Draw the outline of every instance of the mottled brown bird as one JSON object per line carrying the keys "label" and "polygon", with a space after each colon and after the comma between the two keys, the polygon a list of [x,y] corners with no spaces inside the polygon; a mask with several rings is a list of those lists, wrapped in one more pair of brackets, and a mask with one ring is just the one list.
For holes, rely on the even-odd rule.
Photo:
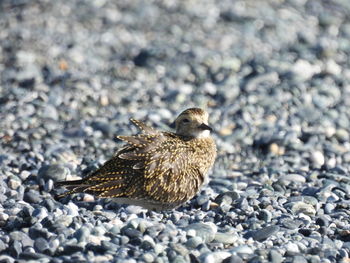
{"label": "mottled brown bird", "polygon": [[193,197],[199,190],[206,178],[208,171],[213,165],[216,155],[216,148],[214,140],[210,135],[211,129],[208,125],[208,113],[199,108],[191,108],[182,112],[175,121],[176,133],[158,131],[137,120],[131,119],[132,123],[140,129],[141,133],[133,136],[117,136],[128,144],[118,152],[114,157],[108,161],[98,170],[82,180],[60,182],[56,185],[62,185],[71,191],[63,193],[60,197],[75,193],[82,192],[105,198],[114,198],[118,203],[138,205],[148,209],[157,211],[175,208]]}

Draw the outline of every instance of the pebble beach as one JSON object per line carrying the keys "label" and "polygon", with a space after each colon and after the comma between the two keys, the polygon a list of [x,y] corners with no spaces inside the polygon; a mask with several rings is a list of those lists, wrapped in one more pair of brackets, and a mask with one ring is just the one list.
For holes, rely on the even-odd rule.
{"label": "pebble beach", "polygon": [[[160,263],[174,262],[237,263],[317,263],[350,262],[350,22],[350,2],[346,0],[271,0],[241,1],[187,0],[119,1],[1,0],[0,5],[0,263],[28,262],[53,263],[73,262]],[[109,199],[99,199],[87,194],[76,194],[56,201],[55,195],[65,189],[53,187],[56,181],[80,179],[96,170],[123,145],[115,136],[135,134],[138,130],[130,123],[129,118],[139,119],[160,130],[171,130],[170,125],[180,112],[188,107],[202,107],[208,111],[218,154],[208,182],[194,198],[178,208],[163,212],[152,212],[137,206],[118,205]]]}

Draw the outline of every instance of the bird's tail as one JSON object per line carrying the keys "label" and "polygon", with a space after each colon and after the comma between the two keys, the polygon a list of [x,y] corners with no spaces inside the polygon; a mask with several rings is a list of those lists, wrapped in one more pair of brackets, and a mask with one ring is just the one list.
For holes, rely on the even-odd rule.
{"label": "bird's tail", "polygon": [[81,185],[83,184],[83,180],[74,180],[70,181],[63,181],[55,182],[54,186],[56,187],[65,186],[76,186]]}
{"label": "bird's tail", "polygon": [[68,191],[61,194],[55,196],[56,201],[57,200],[69,195],[79,192],[79,190],[87,188],[86,187],[84,184],[84,180],[73,180],[71,181],[64,181],[56,182],[54,185],[55,188],[58,187],[64,186]]}

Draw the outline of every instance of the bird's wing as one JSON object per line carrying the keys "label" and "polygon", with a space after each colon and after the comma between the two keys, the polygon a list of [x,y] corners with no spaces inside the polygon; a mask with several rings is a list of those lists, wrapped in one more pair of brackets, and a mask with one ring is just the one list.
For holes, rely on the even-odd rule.
{"label": "bird's wing", "polygon": [[158,135],[142,134],[131,136],[117,136],[117,138],[127,143],[127,145],[119,151],[116,154],[112,159],[108,161],[98,170],[84,180],[85,185],[89,185],[84,192],[89,192],[102,197],[127,197],[135,192],[134,186],[139,185],[140,181],[144,182],[142,175],[143,173],[145,157],[147,152],[152,151],[156,144],[155,142]]}
{"label": "bird's wing", "polygon": [[142,122],[138,120],[131,118],[130,120],[142,133],[152,135],[158,134],[159,132],[150,126],[149,126]]}
{"label": "bird's wing", "polygon": [[204,180],[204,176],[199,170],[197,165],[193,163],[195,151],[189,144],[175,136],[173,137],[166,134],[166,139],[158,144],[157,148],[150,152],[146,161],[144,173],[145,183],[144,187],[149,197],[158,201],[169,203],[179,202],[180,203],[189,199],[197,193]]}

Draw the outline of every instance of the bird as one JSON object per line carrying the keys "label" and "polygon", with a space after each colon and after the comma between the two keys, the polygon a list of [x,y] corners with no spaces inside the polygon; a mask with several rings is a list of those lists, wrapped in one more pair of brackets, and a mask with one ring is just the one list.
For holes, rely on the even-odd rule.
{"label": "bird", "polygon": [[68,191],[58,196],[60,198],[76,193],[88,193],[100,198],[111,198],[119,204],[136,205],[154,211],[170,210],[178,207],[195,196],[199,191],[204,183],[208,181],[208,173],[214,163],[216,156],[216,144],[211,134],[213,130],[208,123],[208,113],[200,108],[190,108],[183,111],[175,120],[175,132],[159,131],[141,121],[131,118],[130,120],[139,130],[139,134],[128,136],[116,136],[126,144],[111,159],[107,161],[98,169],[90,175],[80,180],[56,182],[56,186],[64,186]]}

